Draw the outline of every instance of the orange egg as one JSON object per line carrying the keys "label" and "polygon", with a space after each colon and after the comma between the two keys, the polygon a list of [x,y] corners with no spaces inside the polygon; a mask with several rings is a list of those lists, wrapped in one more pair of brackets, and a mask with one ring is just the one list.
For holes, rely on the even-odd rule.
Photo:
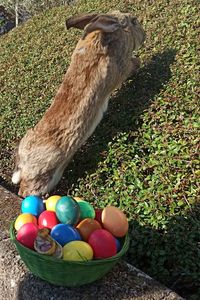
{"label": "orange egg", "polygon": [[119,208],[112,206],[107,206],[107,207],[103,209],[102,215],[101,220],[102,218],[103,227],[106,229],[116,237],[121,237],[125,236],[128,231],[128,221],[125,215]]}
{"label": "orange egg", "polygon": [[91,218],[87,218],[83,220],[82,220],[76,227],[80,234],[83,240],[86,241],[90,238],[89,237],[93,231],[97,230],[102,228],[99,222]]}
{"label": "orange egg", "polygon": [[81,197],[76,196],[72,198],[77,201],[83,200],[83,198]]}

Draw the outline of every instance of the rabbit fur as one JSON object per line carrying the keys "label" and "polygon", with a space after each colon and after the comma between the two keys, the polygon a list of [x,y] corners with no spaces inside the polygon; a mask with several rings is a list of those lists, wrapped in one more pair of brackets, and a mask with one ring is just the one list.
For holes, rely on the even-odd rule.
{"label": "rabbit fur", "polygon": [[30,195],[43,195],[50,192],[57,184],[61,178],[66,167],[75,153],[94,131],[96,127],[102,119],[104,113],[107,109],[109,97],[113,90],[117,88],[129,77],[132,72],[136,72],[139,67],[139,59],[132,56],[134,51],[138,49],[143,43],[145,39],[145,34],[143,29],[135,17],[130,14],[117,11],[106,14],[89,14],[71,18],[66,21],[66,25],[68,29],[72,27],[84,30],[84,34],[78,42],[76,47],[72,55],[71,62],[68,69],[51,105],[34,128],[30,129],[21,140],[19,144],[16,156],[15,169],[12,178],[13,183],[21,185],[18,194],[23,197]]}

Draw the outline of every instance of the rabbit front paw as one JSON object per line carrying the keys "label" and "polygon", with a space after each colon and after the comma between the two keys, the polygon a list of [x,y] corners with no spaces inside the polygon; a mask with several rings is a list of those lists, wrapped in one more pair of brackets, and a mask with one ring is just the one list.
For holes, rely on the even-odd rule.
{"label": "rabbit front paw", "polygon": [[139,58],[135,57],[132,57],[131,61],[132,65],[131,76],[136,75],[138,72],[140,68],[141,63]]}

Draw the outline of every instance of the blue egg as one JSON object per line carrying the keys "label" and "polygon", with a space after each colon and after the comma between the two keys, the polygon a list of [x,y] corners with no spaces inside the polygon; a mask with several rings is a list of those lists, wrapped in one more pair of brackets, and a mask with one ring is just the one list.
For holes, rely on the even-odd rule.
{"label": "blue egg", "polygon": [[45,206],[42,199],[40,197],[33,195],[29,196],[28,196],[22,201],[21,208],[22,213],[29,213],[37,217],[45,210]]}
{"label": "blue egg", "polygon": [[52,238],[58,242],[61,246],[63,246],[69,242],[72,241],[77,240],[81,240],[81,237],[78,231],[70,225],[68,224],[57,224],[52,228],[51,233],[50,232]]}
{"label": "blue egg", "polygon": [[121,249],[121,245],[120,241],[116,238],[115,239],[117,248],[117,252],[119,252]]}

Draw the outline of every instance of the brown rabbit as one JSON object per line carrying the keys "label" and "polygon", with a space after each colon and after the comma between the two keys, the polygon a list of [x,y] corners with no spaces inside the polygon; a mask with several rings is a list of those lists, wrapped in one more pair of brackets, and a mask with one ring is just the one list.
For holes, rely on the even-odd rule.
{"label": "brown rabbit", "polygon": [[139,68],[139,59],[132,57],[133,51],[138,49],[145,40],[145,33],[136,18],[127,13],[122,13],[117,11],[106,14],[90,14],[71,18],[66,21],[67,28],[74,27],[84,30],[84,34],[77,44],[72,56],[71,62],[63,81],[51,105],[42,118],[34,128],[29,130],[20,142],[16,159],[16,164],[12,180],[16,184],[20,183],[19,195],[24,197],[31,194],[42,195],[50,192],[56,185],[59,181],[67,165],[75,153],[93,132],[101,120],[107,108],[109,97],[112,91],[121,85],[124,80]]}

